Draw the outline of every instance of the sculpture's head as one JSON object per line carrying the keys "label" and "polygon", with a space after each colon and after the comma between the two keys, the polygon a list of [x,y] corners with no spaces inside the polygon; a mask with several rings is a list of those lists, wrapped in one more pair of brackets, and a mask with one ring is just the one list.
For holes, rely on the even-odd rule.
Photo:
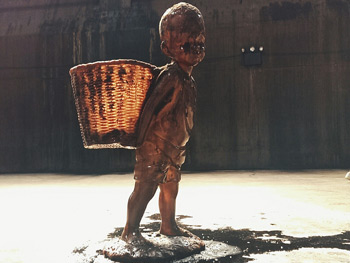
{"label": "sculpture's head", "polygon": [[175,4],[164,13],[160,21],[159,28],[161,43],[161,48],[164,54],[176,61],[181,65],[190,66],[195,66],[202,61],[205,55],[205,27],[203,17],[200,11],[195,7],[187,3],[181,2],[182,3]]}

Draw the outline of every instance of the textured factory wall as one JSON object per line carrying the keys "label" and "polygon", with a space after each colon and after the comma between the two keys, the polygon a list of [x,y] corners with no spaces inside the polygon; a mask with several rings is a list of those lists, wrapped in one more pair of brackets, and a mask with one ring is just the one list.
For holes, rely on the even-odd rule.
{"label": "textured factory wall", "polygon": [[87,150],[83,149],[70,83],[69,68],[79,63],[120,58],[132,58],[149,61],[150,57],[151,26],[155,23],[147,1],[140,1],[133,4],[129,1],[53,1],[38,0],[34,1],[9,1],[0,7],[1,32],[0,37],[0,72],[1,86],[0,107],[1,113],[0,146],[0,172],[88,172],[95,173],[117,171],[129,171],[133,168],[134,152],[129,150]]}
{"label": "textured factory wall", "polygon": [[[350,9],[348,1],[336,0],[285,1],[209,0],[189,1],[199,7],[205,17],[207,29],[207,57],[193,72],[198,85],[198,107],[194,133],[190,143],[185,169],[321,168],[348,168],[350,161],[349,105],[350,93]],[[91,0],[87,1],[73,0],[19,0],[15,1],[2,1],[0,8],[0,113],[0,172],[90,172],[95,173],[132,170],[134,159],[133,150],[83,150],[69,79],[68,71],[71,66],[81,63],[121,58],[133,58],[160,65],[167,61],[159,49],[158,25],[159,19],[164,10],[177,1],[151,0]],[[263,46],[262,65],[249,67],[243,65],[241,49],[253,46]]]}
{"label": "textured factory wall", "polygon": [[[349,1],[221,1],[209,2],[197,1],[199,7],[204,11],[208,30],[208,49],[206,61],[198,68],[200,90],[198,120],[194,147],[193,162],[197,167],[236,168],[305,168],[348,167],[350,162],[349,102],[350,94],[350,56]],[[252,45],[263,46],[263,65],[255,67],[242,67],[240,49]]]}

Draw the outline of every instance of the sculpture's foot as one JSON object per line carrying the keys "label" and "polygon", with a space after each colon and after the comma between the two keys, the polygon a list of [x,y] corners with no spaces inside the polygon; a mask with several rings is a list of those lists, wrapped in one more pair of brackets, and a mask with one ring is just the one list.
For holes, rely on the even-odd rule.
{"label": "sculpture's foot", "polygon": [[128,233],[123,232],[120,238],[122,240],[129,244],[134,245],[138,245],[143,246],[143,245],[147,246],[148,245],[153,245],[148,240],[143,237],[139,231],[134,231],[136,232]]}
{"label": "sculpture's foot", "polygon": [[201,239],[189,231],[180,227],[176,225],[176,226],[171,228],[167,228],[161,227],[160,231],[160,235],[161,234],[168,236],[181,236],[188,237],[200,240]]}

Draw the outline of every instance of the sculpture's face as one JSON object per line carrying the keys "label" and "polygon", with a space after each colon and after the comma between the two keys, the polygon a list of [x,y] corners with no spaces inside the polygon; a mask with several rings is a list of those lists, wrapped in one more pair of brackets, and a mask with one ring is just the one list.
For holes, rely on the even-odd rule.
{"label": "sculpture's face", "polygon": [[181,64],[185,64],[187,66],[195,66],[202,61],[205,55],[205,33],[198,30],[193,32],[187,33],[187,32],[179,34],[178,32],[172,30],[172,34],[177,35],[172,39],[176,40],[168,43],[168,48],[172,58],[176,61]]}
{"label": "sculpture's face", "polygon": [[178,14],[169,17],[165,20],[168,24],[171,29],[164,32],[164,43],[166,47],[165,49],[163,48],[164,53],[179,63],[188,66],[195,66],[202,61],[205,55],[205,28],[203,19],[201,15],[197,14],[177,13]]}

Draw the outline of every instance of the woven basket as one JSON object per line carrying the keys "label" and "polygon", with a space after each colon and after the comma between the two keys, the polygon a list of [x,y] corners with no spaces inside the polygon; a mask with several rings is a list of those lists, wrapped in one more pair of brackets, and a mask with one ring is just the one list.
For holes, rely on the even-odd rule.
{"label": "woven basket", "polygon": [[70,73],[75,101],[84,147],[90,149],[113,148],[123,148],[134,149],[136,144],[136,126],[148,90],[153,78],[153,71],[155,66],[143,62],[132,60],[111,60],[113,61],[97,62],[79,65],[70,69]]}

